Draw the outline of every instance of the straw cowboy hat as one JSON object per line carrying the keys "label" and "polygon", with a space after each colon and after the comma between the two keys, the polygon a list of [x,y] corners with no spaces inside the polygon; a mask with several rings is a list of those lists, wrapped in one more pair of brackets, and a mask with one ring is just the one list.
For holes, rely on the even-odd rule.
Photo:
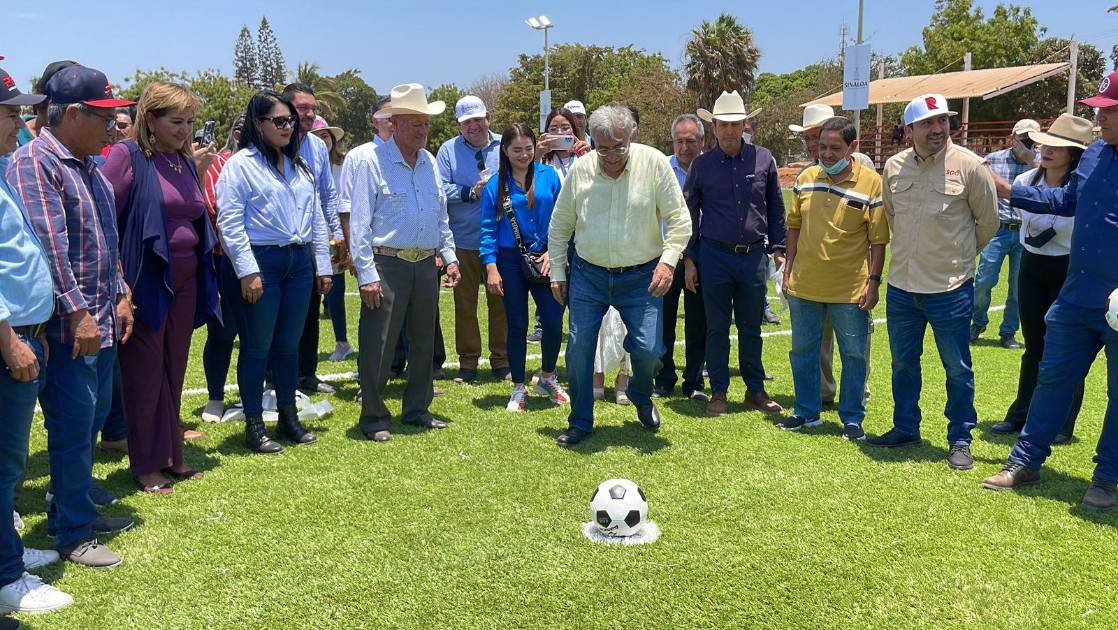
{"label": "straw cowboy hat", "polygon": [[1063,113],[1050,125],[1047,132],[1030,131],[1027,136],[1036,143],[1051,147],[1070,147],[1084,149],[1093,141],[1092,122],[1086,119]]}
{"label": "straw cowboy hat", "polygon": [[447,105],[442,101],[428,102],[423,86],[419,84],[400,84],[391,89],[389,105],[381,109],[377,114],[384,114],[388,116],[399,115],[439,115],[445,111]]}
{"label": "straw cowboy hat", "polygon": [[820,104],[813,104],[805,107],[803,114],[803,125],[792,124],[788,125],[789,130],[795,133],[802,133],[807,130],[822,126],[825,121],[835,116],[834,110],[831,106]]}
{"label": "straw cowboy hat", "polygon": [[703,120],[709,122],[716,120],[727,122],[735,122],[753,118],[761,112],[761,107],[747,114],[743,99],[736,90],[732,92],[723,92],[715,102],[713,112],[699,107],[696,114]]}

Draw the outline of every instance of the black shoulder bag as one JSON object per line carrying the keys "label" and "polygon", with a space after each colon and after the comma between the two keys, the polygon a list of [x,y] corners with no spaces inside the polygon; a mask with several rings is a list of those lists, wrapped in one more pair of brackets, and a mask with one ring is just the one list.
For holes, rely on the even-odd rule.
{"label": "black shoulder bag", "polygon": [[521,257],[520,262],[521,271],[524,277],[529,283],[550,284],[550,277],[541,272],[543,262],[540,253],[529,253],[523,241],[522,235],[511,204],[511,191],[506,181],[503,208],[505,215],[509,221]]}

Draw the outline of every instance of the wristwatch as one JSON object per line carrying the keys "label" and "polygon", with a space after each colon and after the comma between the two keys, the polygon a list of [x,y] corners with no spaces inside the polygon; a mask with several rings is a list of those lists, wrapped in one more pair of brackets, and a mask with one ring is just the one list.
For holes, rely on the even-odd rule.
{"label": "wristwatch", "polygon": [[882,283],[882,276],[880,275],[868,275],[868,280],[874,281],[880,284]]}

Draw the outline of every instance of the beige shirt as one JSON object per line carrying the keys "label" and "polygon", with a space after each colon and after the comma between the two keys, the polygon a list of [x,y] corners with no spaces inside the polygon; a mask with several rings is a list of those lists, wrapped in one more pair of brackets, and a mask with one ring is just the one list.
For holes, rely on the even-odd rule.
{"label": "beige shirt", "polygon": [[891,157],[885,164],[883,197],[885,214],[892,231],[891,259],[888,274],[888,284],[908,292],[924,294],[948,292],[957,289],[974,276],[976,256],[1000,228],[993,177],[979,156],[949,141],[946,147],[927,159],[920,159],[912,147]]}
{"label": "beige shirt", "polygon": [[616,180],[601,172],[599,157],[592,153],[576,161],[564,180],[551,217],[548,240],[551,263],[551,278],[555,281],[567,281],[568,243],[573,233],[577,255],[592,264],[609,268],[638,265],[656,259],[675,268],[692,234],[691,219],[675,174],[662,153],[649,146],[633,143],[630,148],[626,167]]}

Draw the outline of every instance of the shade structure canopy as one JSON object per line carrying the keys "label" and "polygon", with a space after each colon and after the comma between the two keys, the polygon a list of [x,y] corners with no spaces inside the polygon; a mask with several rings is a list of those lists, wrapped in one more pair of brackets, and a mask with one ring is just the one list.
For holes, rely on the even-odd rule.
{"label": "shade structure canopy", "polygon": [[[871,81],[869,85],[869,101],[871,105],[890,103],[906,103],[917,97],[927,93],[941,93],[948,99],[969,98],[980,98],[987,100],[1052,76],[1067,72],[1070,67],[1070,63],[1049,63],[1043,64],[951,72],[938,74],[888,78]],[[842,106],[843,92],[839,91],[824,97],[800,105],[823,104],[838,108]]]}

